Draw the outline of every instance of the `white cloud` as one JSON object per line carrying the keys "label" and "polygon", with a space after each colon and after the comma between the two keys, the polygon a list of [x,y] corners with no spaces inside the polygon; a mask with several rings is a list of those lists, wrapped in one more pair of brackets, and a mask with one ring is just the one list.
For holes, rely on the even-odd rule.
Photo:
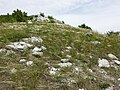
{"label": "white cloud", "polygon": [[40,12],[46,12],[44,13],[48,15],[52,15],[55,17],[63,20],[67,23],[77,26],[78,24],[85,23],[92,27],[100,32],[104,32],[108,30],[120,30],[120,25],[119,27],[120,21],[120,4],[120,0],[85,0],[0,0],[0,14],[5,14],[13,11],[13,10],[18,8],[19,9],[29,12],[29,14],[37,14]]}
{"label": "white cloud", "polygon": [[0,2],[5,2],[2,4],[4,4],[2,8],[0,8],[0,11],[2,11],[6,13],[6,11],[12,11],[14,9],[18,8],[29,11],[32,13],[37,13],[35,12],[43,11],[49,13],[57,13],[55,14],[60,13],[66,12],[68,11],[84,4],[89,3],[94,1],[96,0],[58,0],[60,1],[56,0],[28,0],[30,1],[26,0],[16,0],[18,1],[14,0],[10,0],[10,2],[9,4],[9,0],[1,0]]}

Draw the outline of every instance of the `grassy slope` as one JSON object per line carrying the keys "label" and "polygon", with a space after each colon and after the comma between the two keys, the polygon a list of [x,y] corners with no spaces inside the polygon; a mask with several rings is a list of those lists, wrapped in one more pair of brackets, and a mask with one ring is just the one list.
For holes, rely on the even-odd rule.
{"label": "grassy slope", "polygon": [[[78,90],[79,88],[83,88],[86,90],[100,90],[109,84],[110,85],[114,85],[117,87],[114,89],[118,90],[118,83],[117,78],[119,78],[120,76],[120,68],[116,69],[111,67],[112,68],[103,68],[107,73],[108,78],[104,78],[105,74],[101,74],[99,71],[102,69],[98,67],[98,58],[105,58],[111,61],[108,57],[107,55],[108,53],[112,53],[118,57],[119,59],[120,57],[120,37],[118,36],[114,36],[106,37],[103,35],[99,34],[95,32],[90,36],[85,35],[89,30],[80,29],[78,28],[72,27],[68,25],[60,25],[48,23],[42,23],[24,24],[16,23],[10,24],[12,23],[8,23],[6,24],[1,24],[0,27],[0,48],[5,48],[5,45],[10,43],[11,42],[18,41],[22,39],[22,38],[34,36],[40,36],[43,40],[43,41],[42,45],[46,47],[48,49],[44,51],[44,56],[37,58],[35,57],[30,54],[32,52],[28,51],[27,51],[23,53],[17,52],[15,55],[13,54],[6,56],[2,52],[0,55],[0,90]],[[72,67],[63,68],[56,74],[58,75],[49,75],[49,66],[44,63],[49,63],[50,66],[59,67],[57,64],[60,62],[60,59],[65,58],[66,55],[71,55],[72,57],[69,61],[73,63]],[[34,62],[33,66],[28,67],[24,64],[20,64],[19,61],[21,58],[25,58]],[[99,41],[102,43],[98,45],[95,45],[91,44],[91,41]],[[76,67],[80,67],[84,71],[77,72],[73,69]],[[18,72],[14,73],[10,73],[11,68],[16,68]],[[72,48],[69,53],[65,51],[68,46],[72,47]],[[75,80],[75,82],[73,83],[68,84],[69,79],[70,80]],[[41,43],[36,43],[37,46],[41,45]],[[91,72],[87,69],[91,69],[94,71],[92,72]],[[111,79],[113,76],[114,80]],[[92,56],[92,58],[89,57]]]}

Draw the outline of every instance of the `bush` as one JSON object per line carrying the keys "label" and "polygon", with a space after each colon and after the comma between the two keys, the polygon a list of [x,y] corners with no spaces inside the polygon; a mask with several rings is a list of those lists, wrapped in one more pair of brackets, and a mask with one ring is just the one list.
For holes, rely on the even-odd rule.
{"label": "bush", "polygon": [[82,24],[77,26],[80,28],[83,28],[92,30],[91,27],[84,25],[86,24]]}
{"label": "bush", "polygon": [[45,17],[44,13],[40,13],[40,16]]}
{"label": "bush", "polygon": [[16,9],[18,10],[14,10],[12,14],[12,15],[16,20],[18,22],[25,22],[27,19],[27,13],[25,12],[20,11],[22,10]]}
{"label": "bush", "polygon": [[7,15],[0,15],[0,23],[7,23],[20,22],[26,22],[28,20],[32,20],[33,17],[31,16],[27,16],[27,13],[25,12],[20,11],[22,10],[16,9],[18,10],[14,10],[12,14],[10,15],[8,12]]}
{"label": "bush", "polygon": [[66,24],[64,23],[66,22],[62,21],[63,24]]}
{"label": "bush", "polygon": [[120,33],[120,32],[109,31],[107,34],[107,36],[111,36],[114,35],[118,36]]}
{"label": "bush", "polygon": [[55,23],[54,18],[52,16],[48,16],[49,22],[51,23]]}
{"label": "bush", "polygon": [[55,21],[54,20],[50,20],[49,23],[55,23]]}
{"label": "bush", "polygon": [[50,20],[51,20],[55,19],[51,16],[48,16],[49,21]]}
{"label": "bush", "polygon": [[1,15],[0,18],[0,23],[4,23],[8,22],[13,23],[11,22],[16,22],[16,19],[10,15]]}

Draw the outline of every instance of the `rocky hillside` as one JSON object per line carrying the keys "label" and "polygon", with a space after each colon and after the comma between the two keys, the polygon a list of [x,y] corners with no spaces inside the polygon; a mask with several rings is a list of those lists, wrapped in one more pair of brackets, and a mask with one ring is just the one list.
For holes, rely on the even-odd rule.
{"label": "rocky hillside", "polygon": [[4,23],[0,24],[0,90],[120,90],[120,35],[110,34],[112,35],[103,35],[88,29],[77,28],[67,25],[58,23],[36,22],[31,22],[25,23]]}

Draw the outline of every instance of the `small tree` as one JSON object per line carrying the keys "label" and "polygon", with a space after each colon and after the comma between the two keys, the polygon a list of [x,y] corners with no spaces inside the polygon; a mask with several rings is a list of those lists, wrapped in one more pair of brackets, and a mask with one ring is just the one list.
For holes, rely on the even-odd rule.
{"label": "small tree", "polygon": [[48,16],[49,22],[51,23],[55,23],[54,18],[52,16]]}
{"label": "small tree", "polygon": [[14,10],[12,14],[12,16],[17,20],[15,21],[21,22],[25,22],[27,19],[27,13],[25,12],[20,11],[22,10],[16,9],[18,10]]}
{"label": "small tree", "polygon": [[51,16],[48,16],[49,21],[50,20],[51,20],[55,19]]}
{"label": "small tree", "polygon": [[90,29],[91,31],[91,27],[84,25],[86,24],[82,24],[77,26],[80,28]]}
{"label": "small tree", "polygon": [[113,35],[118,36],[120,33],[120,32],[109,31],[108,33],[107,31],[107,36],[112,36]]}
{"label": "small tree", "polygon": [[66,24],[64,23],[66,22],[62,21],[63,24]]}

